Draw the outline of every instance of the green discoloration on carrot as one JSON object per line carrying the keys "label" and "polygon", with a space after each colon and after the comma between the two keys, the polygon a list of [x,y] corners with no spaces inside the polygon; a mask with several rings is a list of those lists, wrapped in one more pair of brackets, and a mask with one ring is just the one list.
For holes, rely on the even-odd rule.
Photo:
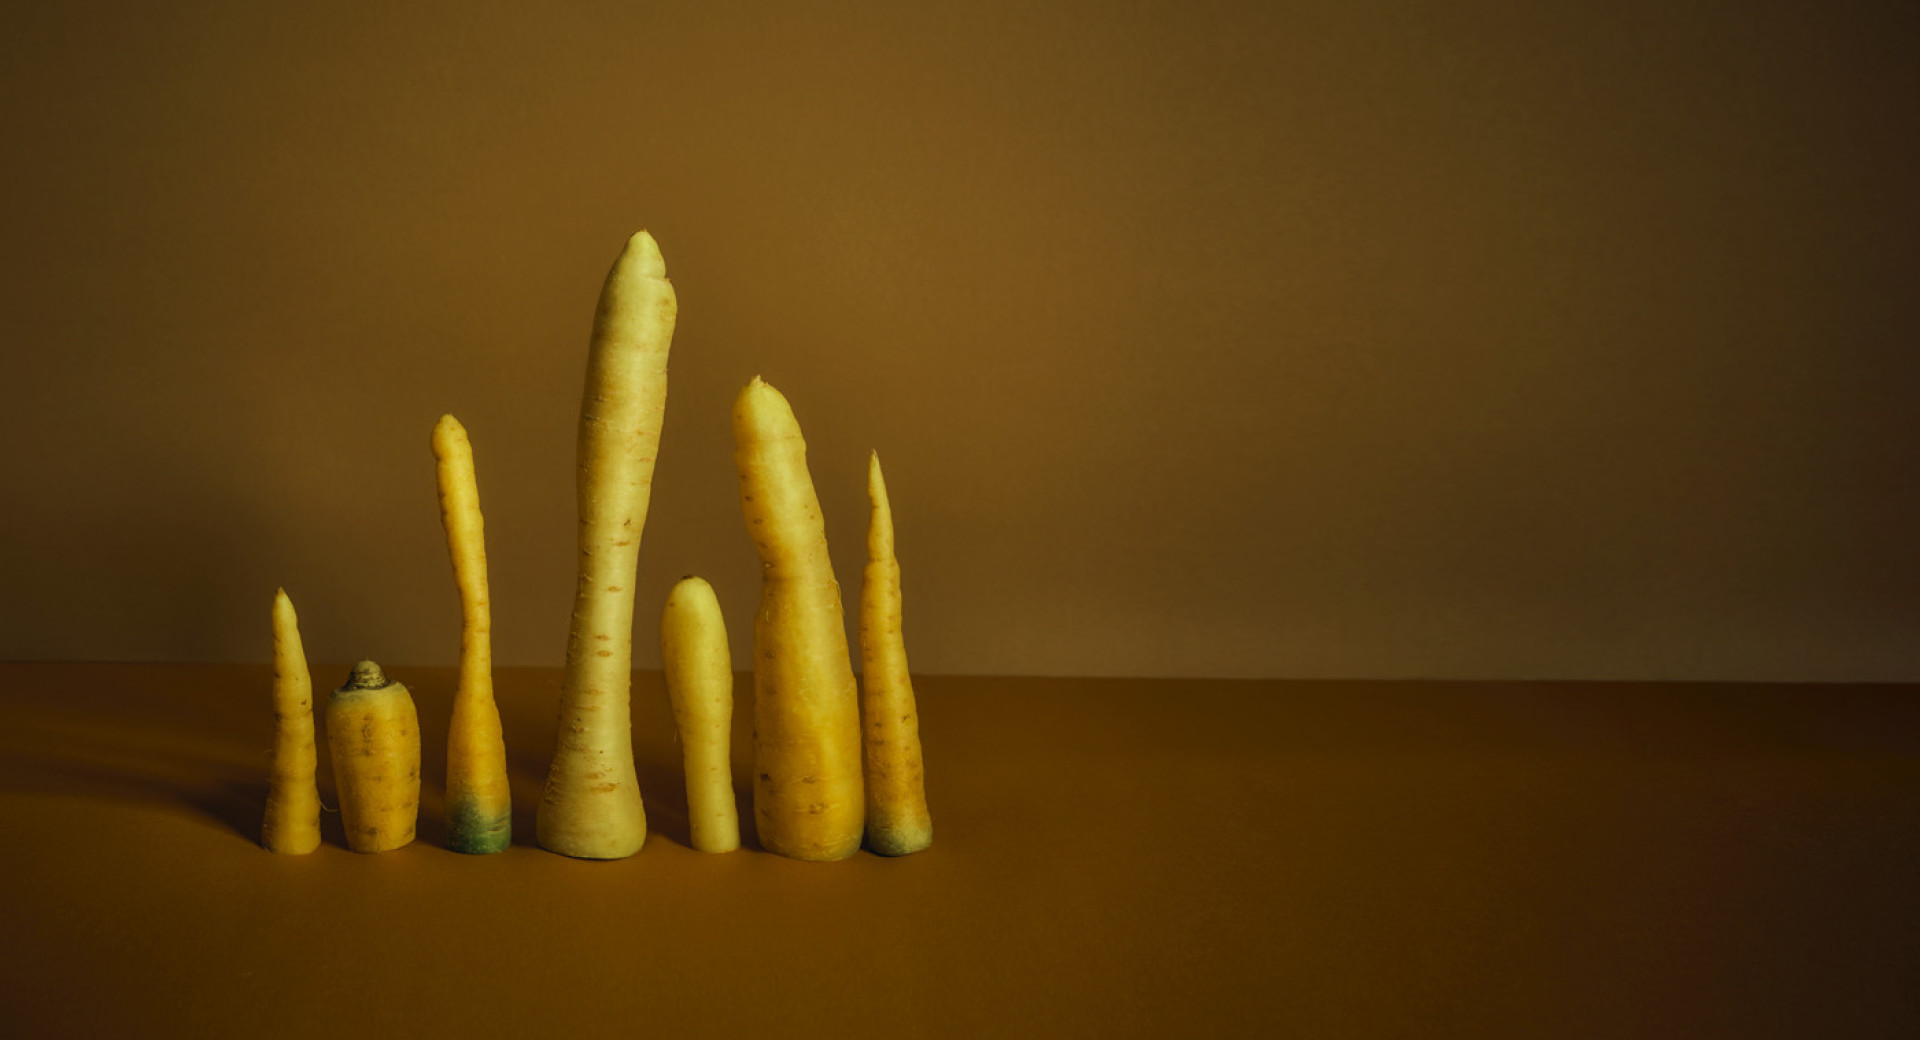
{"label": "green discoloration on carrot", "polygon": [[505,851],[511,844],[511,815],[488,814],[480,805],[470,801],[463,801],[448,806],[449,828],[448,847],[454,851],[469,854],[491,854]]}
{"label": "green discoloration on carrot", "polygon": [[866,834],[869,847],[883,855],[906,855],[930,847],[933,828],[924,791],[924,772],[916,706],[902,636],[901,574],[894,548],[894,530],[889,498],[876,451],[869,459],[870,524],[868,541],[869,555],[861,595],[860,642],[863,661],[863,707],[867,722],[864,738],[864,764],[867,800]]}
{"label": "green discoloration on carrot", "polygon": [[[430,438],[435,458],[442,517],[462,611],[460,671],[448,731],[447,804],[471,806],[472,818],[450,818],[449,847],[461,852],[486,853],[501,851],[510,843],[510,792],[501,719],[493,692],[490,633],[491,618],[484,531],[471,441],[464,426],[453,415],[442,415]],[[480,830],[467,832],[475,819]]]}

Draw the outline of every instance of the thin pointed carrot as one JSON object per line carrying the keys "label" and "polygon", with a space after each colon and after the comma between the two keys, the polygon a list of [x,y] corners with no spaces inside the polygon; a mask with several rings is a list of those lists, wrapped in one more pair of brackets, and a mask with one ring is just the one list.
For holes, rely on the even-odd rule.
{"label": "thin pointed carrot", "polygon": [[867,801],[867,840],[870,848],[884,855],[904,855],[927,848],[932,843],[932,822],[926,803],[918,711],[907,664],[902,628],[900,568],[894,550],[894,532],[889,498],[876,451],[870,456],[869,477],[870,517],[868,552],[861,597],[860,638],[862,661],[864,755]]}
{"label": "thin pointed carrot", "polygon": [[320,844],[320,807],[316,777],[317,756],[310,676],[293,606],[284,589],[277,591],[272,610],[273,671],[273,701],[276,725],[262,843],[265,848],[278,853],[304,854],[313,852]]}

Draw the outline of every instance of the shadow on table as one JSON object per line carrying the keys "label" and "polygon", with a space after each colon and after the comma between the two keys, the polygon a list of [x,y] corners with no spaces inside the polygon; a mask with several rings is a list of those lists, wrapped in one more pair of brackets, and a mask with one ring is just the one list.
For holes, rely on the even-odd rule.
{"label": "shadow on table", "polygon": [[0,789],[17,792],[176,805],[194,810],[249,841],[259,841],[267,790],[265,759],[255,766],[230,760],[156,748],[145,740],[104,737],[69,737],[35,747],[14,749],[5,755],[5,768],[0,770]]}

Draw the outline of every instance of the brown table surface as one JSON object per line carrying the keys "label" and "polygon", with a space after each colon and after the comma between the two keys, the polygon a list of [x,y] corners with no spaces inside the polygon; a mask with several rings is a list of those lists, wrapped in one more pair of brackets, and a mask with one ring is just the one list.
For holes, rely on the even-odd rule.
{"label": "brown table surface", "polygon": [[[271,719],[266,666],[0,664],[0,1034],[30,1036],[300,1036],[591,1035],[1832,1037],[1920,1035],[1920,688],[1855,686],[1266,682],[925,677],[918,681],[937,843],[914,857],[800,864],[754,849],[706,855],[688,848],[683,785],[660,676],[636,675],[635,741],[652,834],[638,857],[611,863],[572,861],[532,846],[532,811],[551,744],[558,670],[504,670],[497,676],[516,788],[516,847],[497,857],[466,857],[444,849],[440,791],[451,669],[390,669],[416,692],[426,741],[421,841],[375,857],[345,851],[333,814],[317,854],[278,857],[257,847]],[[747,679],[742,677],[735,768],[745,790]],[[337,685],[345,665],[315,668],[316,687]]]}

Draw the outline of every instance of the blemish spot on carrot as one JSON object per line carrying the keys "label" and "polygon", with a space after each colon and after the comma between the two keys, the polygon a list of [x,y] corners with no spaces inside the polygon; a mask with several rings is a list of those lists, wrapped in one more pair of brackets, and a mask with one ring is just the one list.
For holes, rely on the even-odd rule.
{"label": "blemish spot on carrot", "polygon": [[606,587],[606,591],[611,592],[617,592],[621,591],[621,586],[615,586],[611,585]]}

